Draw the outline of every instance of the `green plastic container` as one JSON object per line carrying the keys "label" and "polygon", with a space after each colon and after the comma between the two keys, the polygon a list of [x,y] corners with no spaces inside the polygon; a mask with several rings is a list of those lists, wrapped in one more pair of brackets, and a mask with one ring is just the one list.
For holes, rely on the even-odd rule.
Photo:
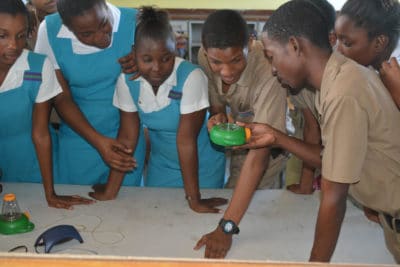
{"label": "green plastic container", "polygon": [[30,222],[28,218],[25,214],[21,214],[21,215],[18,219],[11,221],[9,221],[0,216],[0,233],[5,235],[9,235],[14,234],[23,233],[31,231],[34,229],[34,224]]}
{"label": "green plastic container", "polygon": [[236,124],[230,123],[223,123],[213,126],[210,132],[210,138],[212,142],[218,145],[223,146],[237,146],[245,144],[247,139],[250,137],[250,130]]}

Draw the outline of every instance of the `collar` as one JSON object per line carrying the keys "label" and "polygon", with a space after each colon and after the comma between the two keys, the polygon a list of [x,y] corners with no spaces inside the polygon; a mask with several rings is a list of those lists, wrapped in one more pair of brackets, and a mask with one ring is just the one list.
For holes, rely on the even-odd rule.
{"label": "collar", "polygon": [[23,51],[16,61],[10,69],[9,72],[15,71],[19,71],[23,72],[29,69],[28,57],[29,51],[26,49],[23,50]]}

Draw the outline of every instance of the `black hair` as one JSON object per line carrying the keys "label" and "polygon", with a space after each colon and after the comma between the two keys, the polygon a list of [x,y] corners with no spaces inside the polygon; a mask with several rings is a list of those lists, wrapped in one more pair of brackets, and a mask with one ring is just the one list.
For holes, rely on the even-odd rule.
{"label": "black hair", "polygon": [[325,19],[328,26],[329,31],[335,30],[334,29],[336,17],[336,12],[334,7],[326,0],[307,0],[312,4],[320,11],[322,15]]}
{"label": "black hair", "polygon": [[107,6],[105,0],[58,0],[57,3],[57,9],[60,16],[62,20],[64,25],[69,26],[71,25],[71,21],[73,20],[73,17],[80,16],[97,5],[101,5],[107,8]]}
{"label": "black hair", "polygon": [[136,26],[135,33],[135,45],[140,40],[148,38],[155,41],[165,41],[171,39],[175,45],[175,35],[169,21],[168,12],[161,10],[148,6],[140,7],[140,11],[138,15],[138,22]]}
{"label": "black hair", "polygon": [[246,22],[239,12],[232,10],[219,10],[214,12],[209,15],[204,23],[202,31],[202,44],[205,49],[210,48],[215,48],[224,49],[230,47],[247,47],[249,39],[249,31]]}
{"label": "black hair", "polygon": [[365,29],[367,32],[370,40],[382,34],[387,36],[389,40],[387,48],[388,52],[392,52],[396,46],[399,38],[400,30],[400,3],[396,0],[348,0],[341,9],[340,15],[346,15],[353,21],[355,26]]}
{"label": "black hair", "polygon": [[324,16],[314,4],[312,4],[307,0],[292,0],[282,5],[275,11],[272,14],[264,25],[263,31],[268,33],[268,37],[285,44],[288,42],[290,37],[301,37],[305,38],[318,47],[328,51],[333,51],[329,42],[329,34],[330,30],[327,21]]}
{"label": "black hair", "polygon": [[26,16],[27,20],[29,17],[29,13],[26,6],[25,5],[22,1],[23,0],[0,0],[0,13],[11,14],[9,15],[15,16],[19,14]]}

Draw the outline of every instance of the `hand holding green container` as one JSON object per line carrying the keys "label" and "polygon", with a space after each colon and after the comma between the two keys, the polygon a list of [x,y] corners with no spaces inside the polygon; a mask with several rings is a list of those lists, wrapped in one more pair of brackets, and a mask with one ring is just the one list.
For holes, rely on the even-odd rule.
{"label": "hand holding green container", "polygon": [[210,132],[210,138],[212,142],[218,145],[223,146],[239,146],[245,144],[250,137],[251,133],[250,129],[238,125],[233,123],[223,123],[213,126]]}

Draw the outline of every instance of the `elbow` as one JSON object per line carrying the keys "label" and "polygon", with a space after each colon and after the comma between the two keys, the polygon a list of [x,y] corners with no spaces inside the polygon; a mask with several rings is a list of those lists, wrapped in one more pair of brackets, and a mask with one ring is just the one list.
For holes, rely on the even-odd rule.
{"label": "elbow", "polygon": [[35,146],[39,146],[44,144],[47,143],[51,142],[50,134],[49,131],[42,131],[36,130],[35,127],[32,131],[31,136],[32,141]]}

